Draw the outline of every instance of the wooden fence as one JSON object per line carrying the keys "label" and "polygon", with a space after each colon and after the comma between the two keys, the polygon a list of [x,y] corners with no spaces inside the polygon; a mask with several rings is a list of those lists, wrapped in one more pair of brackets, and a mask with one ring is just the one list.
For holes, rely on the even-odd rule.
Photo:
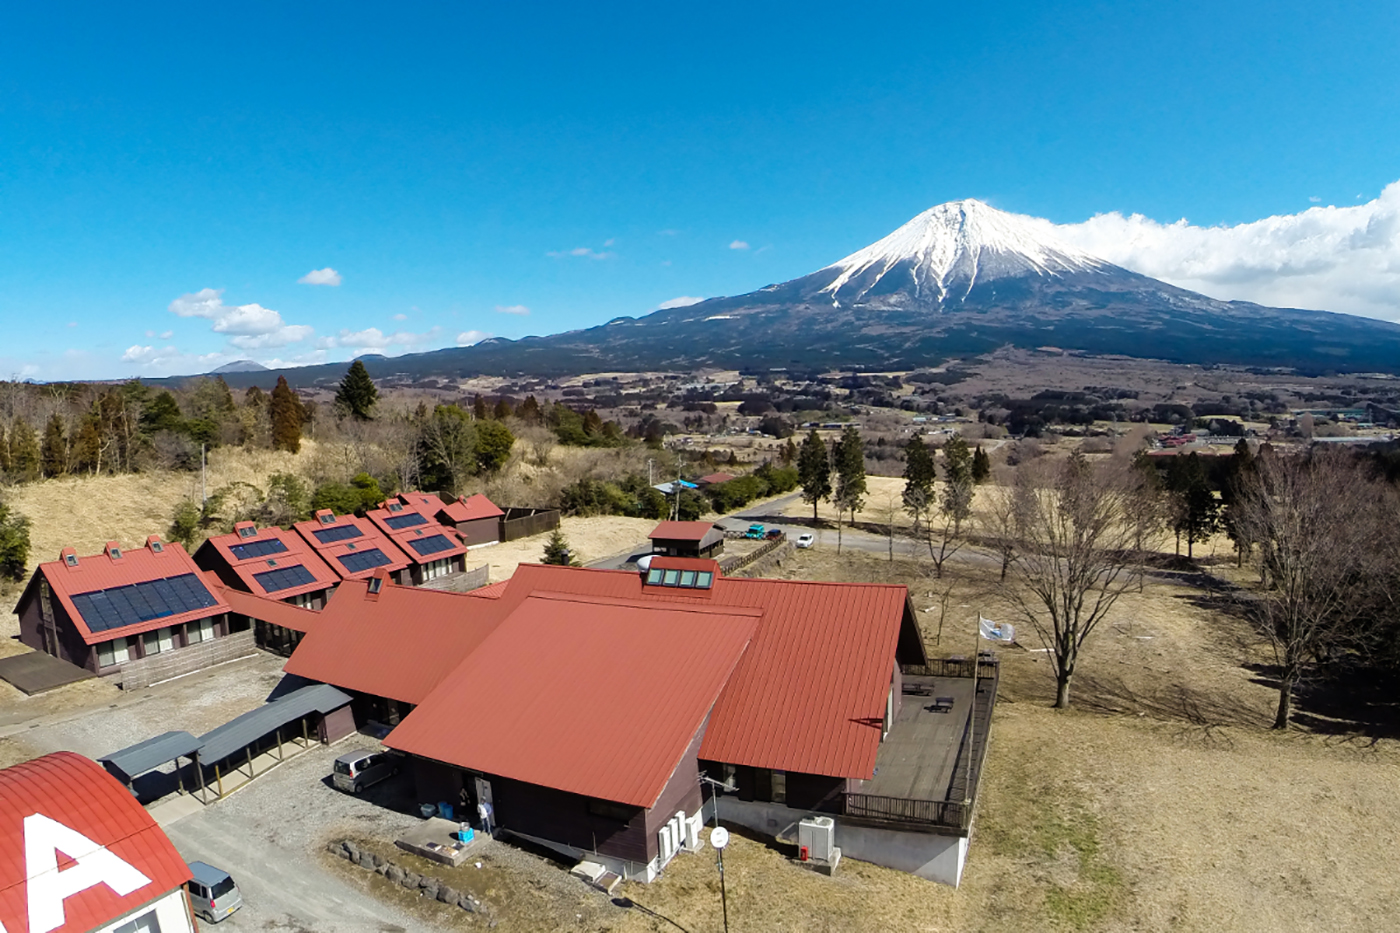
{"label": "wooden fence", "polygon": [[499,541],[506,542],[550,531],[558,527],[560,519],[560,513],[558,509],[512,508],[505,508],[505,513],[500,520]]}

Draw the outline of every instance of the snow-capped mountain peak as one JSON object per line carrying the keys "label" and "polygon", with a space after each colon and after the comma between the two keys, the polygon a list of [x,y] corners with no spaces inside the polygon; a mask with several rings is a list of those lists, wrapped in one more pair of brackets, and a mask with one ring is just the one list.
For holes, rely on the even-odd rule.
{"label": "snow-capped mountain peak", "polygon": [[973,198],[941,204],[923,212],[881,240],[821,270],[836,275],[821,291],[831,294],[833,304],[854,303],[898,289],[911,289],[916,299],[940,303],[964,298],[975,285],[1003,278],[1030,275],[1047,276],[1100,271],[1110,264],[1061,241],[1049,220],[1003,212]]}

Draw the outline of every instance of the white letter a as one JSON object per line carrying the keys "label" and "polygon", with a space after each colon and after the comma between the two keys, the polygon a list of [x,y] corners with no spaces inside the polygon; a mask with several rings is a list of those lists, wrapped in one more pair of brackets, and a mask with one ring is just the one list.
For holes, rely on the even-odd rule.
{"label": "white letter a", "polygon": [[[52,819],[37,813],[24,819],[29,933],[47,933],[65,924],[64,899],[104,882],[119,896],[124,896],[151,882],[140,871],[105,848],[72,829]],[[77,863],[59,872],[57,854],[60,850]]]}

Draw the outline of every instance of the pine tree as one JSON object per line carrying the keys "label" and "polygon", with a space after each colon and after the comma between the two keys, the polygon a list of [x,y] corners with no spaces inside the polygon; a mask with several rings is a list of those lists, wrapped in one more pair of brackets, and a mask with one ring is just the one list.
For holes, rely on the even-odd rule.
{"label": "pine tree", "polygon": [[503,398],[498,400],[493,410],[493,415],[494,419],[500,421],[512,416],[513,412],[509,402]]}
{"label": "pine tree", "polygon": [[837,481],[835,499],[839,506],[850,513],[850,523],[854,521],[854,514],[862,508],[867,487],[864,459],[864,446],[858,429],[854,426],[847,426],[836,444],[834,458],[837,471]]}
{"label": "pine tree", "polygon": [[539,423],[542,419],[542,413],[538,402],[532,394],[527,396],[517,412],[518,417],[528,423]]}
{"label": "pine tree", "polygon": [[569,546],[560,529],[556,527],[547,543],[541,563],[548,565],[573,566],[580,566],[580,562],[571,552]]}
{"label": "pine tree", "polygon": [[226,414],[236,411],[236,406],[230,388],[222,376],[218,376],[215,381],[217,385],[217,409],[221,412]]}
{"label": "pine tree", "polygon": [[973,452],[971,467],[971,477],[974,484],[980,485],[987,481],[991,474],[991,465],[990,458],[979,444]]}
{"label": "pine tree", "polygon": [[1173,498],[1174,510],[1173,529],[1177,537],[1177,554],[1181,536],[1185,535],[1188,548],[1187,558],[1192,560],[1194,541],[1207,539],[1220,528],[1219,503],[1211,489],[1204,465],[1194,452],[1186,457],[1175,456],[1168,474],[1167,486]]}
{"label": "pine tree", "polygon": [[944,487],[941,508],[944,514],[954,521],[954,534],[960,533],[961,522],[970,516],[974,490],[972,454],[962,436],[955,435],[944,447]]}
{"label": "pine tree", "polygon": [[41,468],[41,454],[38,439],[32,427],[25,420],[17,419],[10,432],[10,458],[11,470],[17,480],[21,482],[34,481],[40,478]]}
{"label": "pine tree", "polygon": [[10,456],[9,437],[1,426],[0,429],[0,472],[8,472],[11,465]]}
{"label": "pine tree", "polygon": [[488,410],[486,402],[480,393],[477,393],[473,400],[473,417],[478,421],[485,421],[488,417]]}
{"label": "pine tree", "polygon": [[300,404],[284,376],[279,376],[277,383],[271,395],[270,407],[272,442],[274,450],[283,450],[294,454],[299,451],[301,439],[302,413]]}
{"label": "pine tree", "polygon": [[927,446],[918,435],[911,437],[905,448],[906,457],[903,477],[906,483],[902,496],[904,508],[913,517],[917,527],[920,515],[931,509],[934,501],[934,486],[936,478],[936,469],[934,460]]}
{"label": "pine tree", "polygon": [[780,451],[780,459],[785,466],[789,466],[798,458],[798,448],[796,443],[790,436]]}
{"label": "pine tree", "polygon": [[335,400],[335,404],[342,412],[359,420],[369,420],[379,396],[375,385],[361,360],[354,360],[339,385]]}
{"label": "pine tree", "polygon": [[73,442],[71,455],[73,472],[95,473],[98,468],[101,451],[101,439],[98,419],[91,414],[83,418],[77,435]]}
{"label": "pine tree", "polygon": [[814,428],[804,440],[798,455],[798,468],[803,500],[813,506],[813,519],[816,520],[818,503],[823,500],[829,499],[832,493],[831,466],[826,446]]}
{"label": "pine tree", "polygon": [[54,413],[47,423],[41,446],[41,463],[44,476],[49,477],[63,476],[67,471],[68,463],[68,451],[63,419],[58,413]]}
{"label": "pine tree", "polygon": [[25,579],[30,546],[30,522],[26,517],[0,502],[0,576],[13,581],[19,581]]}

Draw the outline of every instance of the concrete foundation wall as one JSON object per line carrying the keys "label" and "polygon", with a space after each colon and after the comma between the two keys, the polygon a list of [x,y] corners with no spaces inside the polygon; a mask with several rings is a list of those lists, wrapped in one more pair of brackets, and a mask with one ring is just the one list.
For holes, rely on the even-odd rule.
{"label": "concrete foundation wall", "polygon": [[244,631],[145,657],[122,665],[120,676],[123,689],[136,689],[249,655],[256,651],[254,630]]}
{"label": "concrete foundation wall", "polygon": [[[854,826],[836,816],[837,829],[835,843],[842,851],[842,856],[907,872],[928,880],[956,887],[959,883],[966,856],[969,839],[965,837]],[[786,843],[796,844],[799,821],[817,814],[768,803],[740,801],[733,797],[723,796],[717,800],[720,820],[743,826]]]}

